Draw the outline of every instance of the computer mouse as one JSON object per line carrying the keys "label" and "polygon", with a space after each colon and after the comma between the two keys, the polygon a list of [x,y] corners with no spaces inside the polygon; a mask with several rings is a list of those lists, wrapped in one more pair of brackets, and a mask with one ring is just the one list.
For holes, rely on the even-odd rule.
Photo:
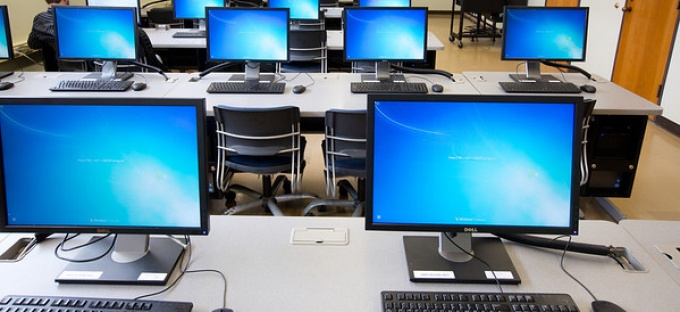
{"label": "computer mouse", "polygon": [[302,93],[306,91],[306,87],[303,85],[297,85],[292,88],[293,93],[299,94]]}
{"label": "computer mouse", "polygon": [[15,85],[11,82],[4,82],[0,81],[0,90],[6,90],[11,88]]}
{"label": "computer mouse", "polygon": [[597,89],[596,88],[595,86],[589,84],[585,84],[578,87],[583,91],[589,93],[595,93]]}
{"label": "computer mouse", "polygon": [[233,312],[233,310],[231,309],[223,308],[220,308],[212,310],[212,312]]}
{"label": "computer mouse", "polygon": [[144,82],[134,82],[131,86],[132,90],[136,91],[140,91],[145,89],[147,86],[148,85]]}
{"label": "computer mouse", "polygon": [[443,92],[444,88],[441,84],[433,84],[431,87],[431,88],[433,92],[437,92],[438,93]]}
{"label": "computer mouse", "polygon": [[625,312],[625,310],[619,306],[611,302],[602,300],[597,300],[592,302],[592,307],[594,312]]}

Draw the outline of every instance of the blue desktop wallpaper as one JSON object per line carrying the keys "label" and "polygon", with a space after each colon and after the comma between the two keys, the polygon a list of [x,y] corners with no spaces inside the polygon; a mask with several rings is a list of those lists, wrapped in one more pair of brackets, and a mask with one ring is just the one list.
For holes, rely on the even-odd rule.
{"label": "blue desktop wallpaper", "polygon": [[359,6],[364,7],[410,7],[411,5],[411,0],[360,0],[359,2]]}
{"label": "blue desktop wallpaper", "polygon": [[0,126],[4,163],[9,225],[40,225],[110,227],[200,227],[199,179],[196,116],[195,106],[100,106],[99,105],[0,105]]}
{"label": "blue desktop wallpaper", "polygon": [[288,61],[288,10],[278,9],[253,9],[249,10],[239,9],[221,9],[219,10],[210,10],[207,23],[208,31],[208,56],[209,60],[244,61]]}
{"label": "blue desktop wallpaper", "polygon": [[486,226],[534,226],[538,227],[569,226],[571,207],[573,116],[573,106],[562,104],[535,104],[440,102],[383,102],[375,103],[373,197],[373,219],[375,223]]}
{"label": "blue desktop wallpaper", "polygon": [[427,10],[415,9],[409,9],[393,10],[385,9],[345,9],[346,18],[345,23],[345,59],[350,60],[365,60],[369,61],[392,60],[424,60],[426,52],[427,22]]}
{"label": "blue desktop wallpaper", "polygon": [[60,58],[81,59],[128,60],[136,59],[136,19],[134,9],[126,8],[107,9],[94,7],[59,7],[55,10],[57,31],[58,54]]}
{"label": "blue desktop wallpaper", "polygon": [[319,19],[319,0],[269,0],[267,5],[271,8],[290,8],[290,19],[313,20]]}
{"label": "blue desktop wallpaper", "polygon": [[8,45],[9,41],[7,35],[9,30],[5,29],[5,28],[8,23],[5,19],[5,15],[0,12],[0,58],[4,59],[9,58],[9,49]]}
{"label": "blue desktop wallpaper", "polygon": [[173,0],[173,2],[176,18],[199,19],[206,18],[205,13],[206,15],[205,8],[208,7],[225,7],[225,0]]}
{"label": "blue desktop wallpaper", "polygon": [[585,56],[587,25],[587,11],[576,9],[547,9],[508,9],[504,24],[504,59],[513,59],[524,60],[529,59],[568,60],[583,60]]}

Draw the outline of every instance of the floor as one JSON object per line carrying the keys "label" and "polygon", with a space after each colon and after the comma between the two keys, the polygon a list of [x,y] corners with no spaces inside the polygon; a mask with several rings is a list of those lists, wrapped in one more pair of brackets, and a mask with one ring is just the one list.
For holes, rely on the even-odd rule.
{"label": "floor", "polygon": [[[680,166],[680,138],[659,127],[650,120],[647,129],[632,195],[630,198],[608,198],[604,200],[612,204],[628,219],[680,220]],[[501,41],[500,37],[494,42],[489,38],[480,38],[474,42],[469,38],[463,38],[463,49],[459,48],[456,43],[449,42],[450,16],[445,14],[432,14],[429,19],[429,29],[445,44],[445,50],[437,52],[437,68],[456,73],[467,71],[514,71],[519,63],[500,60]],[[320,145],[322,134],[307,134],[306,137],[309,142],[305,157],[307,165],[303,179],[303,191],[325,196],[325,188]],[[601,205],[590,198],[581,198],[581,209],[585,219],[596,219],[613,220],[611,216],[601,208]],[[301,215],[308,200],[280,205],[286,215]],[[352,209],[337,207],[328,207],[325,211],[315,213],[320,216],[333,215],[351,215]],[[258,178],[238,176],[236,182],[259,189],[259,182]],[[225,210],[223,200],[212,200],[211,205],[212,212],[217,214]],[[263,209],[256,209],[246,212],[250,214],[267,214]],[[244,199],[239,196],[236,201]]]}

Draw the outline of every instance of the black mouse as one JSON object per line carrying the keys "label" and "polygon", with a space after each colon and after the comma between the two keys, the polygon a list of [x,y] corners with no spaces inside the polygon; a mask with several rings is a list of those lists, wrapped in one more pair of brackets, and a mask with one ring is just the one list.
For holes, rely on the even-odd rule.
{"label": "black mouse", "polygon": [[292,88],[293,93],[299,94],[305,92],[306,88],[304,85],[297,85]]}
{"label": "black mouse", "polygon": [[431,87],[431,88],[433,92],[437,92],[438,93],[443,92],[444,88],[441,84],[433,84]]}
{"label": "black mouse", "polygon": [[233,310],[231,309],[223,308],[220,308],[212,310],[212,312],[233,312]]}
{"label": "black mouse", "polygon": [[147,86],[147,84],[143,82],[134,82],[131,86],[132,90],[136,91],[140,91],[145,89]]}
{"label": "black mouse", "polygon": [[589,84],[585,84],[578,87],[583,91],[589,93],[595,93],[597,89],[596,88],[595,86]]}
{"label": "black mouse", "polygon": [[0,80],[0,90],[6,90],[11,88],[15,85],[11,82],[1,82]]}
{"label": "black mouse", "polygon": [[594,312],[625,312],[625,310],[619,306],[611,302],[602,300],[597,300],[592,302],[592,307]]}

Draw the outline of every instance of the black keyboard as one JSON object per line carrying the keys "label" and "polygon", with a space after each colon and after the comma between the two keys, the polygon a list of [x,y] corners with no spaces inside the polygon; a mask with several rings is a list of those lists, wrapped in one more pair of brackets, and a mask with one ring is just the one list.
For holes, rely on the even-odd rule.
{"label": "black keyboard", "polygon": [[479,312],[494,311],[530,311],[551,312],[555,311],[564,312],[575,312],[579,311],[571,296],[566,294],[524,293],[484,293],[462,292],[417,292],[395,291],[381,291],[383,311],[388,312],[408,311],[412,312],[429,311],[475,311]]}
{"label": "black keyboard", "polygon": [[354,93],[427,93],[428,89],[426,84],[418,82],[416,83],[394,82],[351,82],[351,92]]}
{"label": "black keyboard", "polygon": [[212,82],[209,86],[207,90],[208,93],[284,93],[285,87],[285,82],[274,82],[270,83],[256,82]]}
{"label": "black keyboard", "polygon": [[499,82],[500,86],[508,93],[580,93],[581,91],[579,87],[572,83],[568,82]]}
{"label": "black keyboard", "polygon": [[54,87],[50,88],[50,90],[55,91],[125,91],[130,88],[134,81],[106,81],[84,80],[66,80],[64,81],[60,81],[58,85]]}
{"label": "black keyboard", "polygon": [[171,36],[174,38],[189,38],[187,39],[196,38],[205,38],[206,36],[206,31],[180,31],[175,33]]}
{"label": "black keyboard", "polygon": [[23,296],[9,295],[0,300],[0,312],[30,312],[28,311],[45,312],[53,311],[85,312],[140,311],[155,312],[163,312],[167,311],[178,312],[189,312],[193,309],[193,304],[189,302],[157,301],[158,300],[137,300],[123,299],[101,298],[68,297],[46,296]]}

